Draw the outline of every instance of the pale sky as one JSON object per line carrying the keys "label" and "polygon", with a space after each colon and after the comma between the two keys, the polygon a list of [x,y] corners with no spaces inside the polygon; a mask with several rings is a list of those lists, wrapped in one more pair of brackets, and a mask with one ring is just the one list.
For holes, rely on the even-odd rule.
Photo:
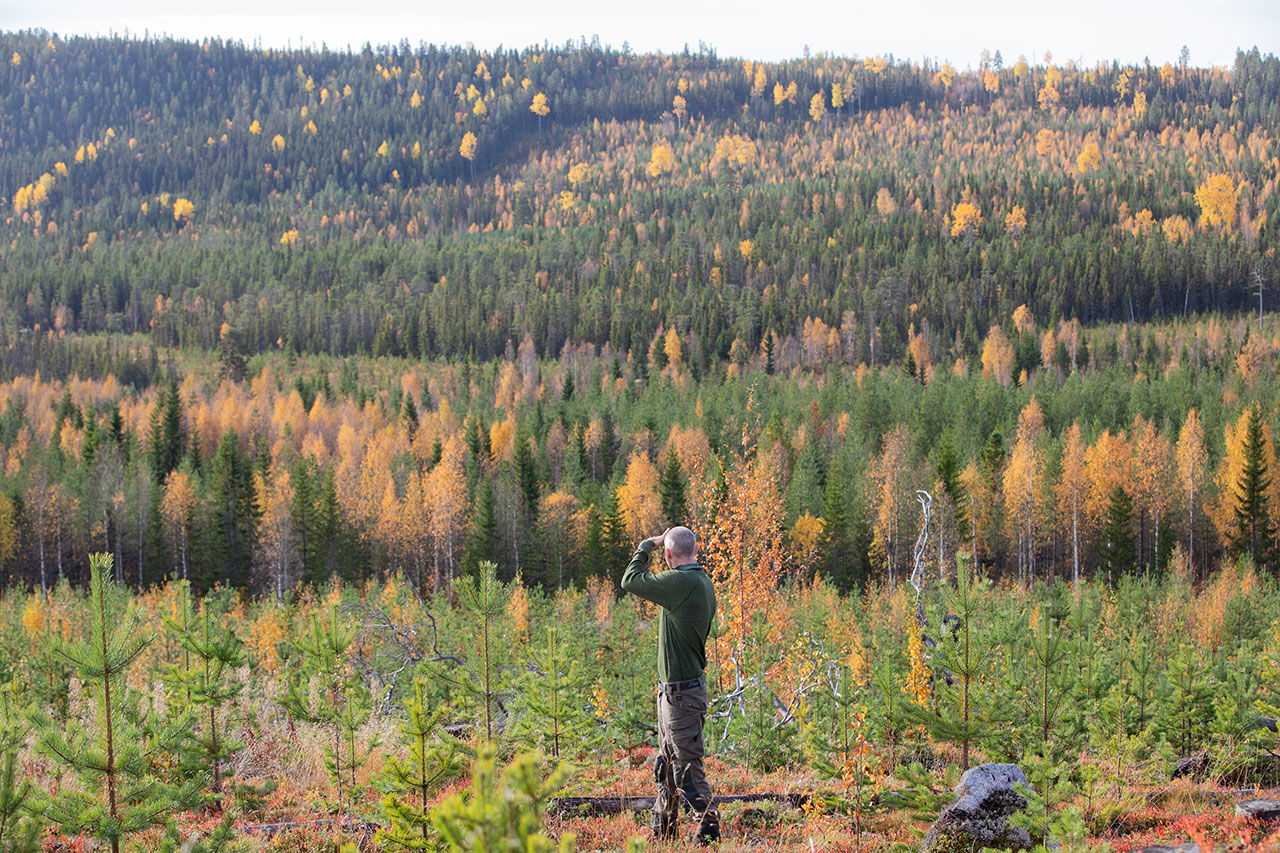
{"label": "pale sky", "polygon": [[276,47],[326,44],[333,49],[400,42],[518,47],[596,36],[617,48],[627,41],[634,51],[679,51],[687,43],[695,52],[701,39],[721,55],[773,61],[802,55],[804,48],[846,57],[893,53],[896,58],[950,60],[959,70],[976,64],[980,49],[1000,50],[1008,66],[1021,54],[1037,60],[1050,50],[1055,61],[1092,65],[1100,60],[1176,62],[1181,46],[1188,45],[1193,65],[1230,65],[1237,47],[1280,54],[1280,3],[1275,0],[1023,0],[903,0],[806,3],[712,0],[686,4],[566,0],[545,5],[525,0],[494,0],[478,3],[461,0],[304,0],[286,6],[260,0],[209,0],[190,4],[167,0],[0,0],[0,30],[43,28],[60,35],[121,33],[170,35],[194,40],[213,35]]}

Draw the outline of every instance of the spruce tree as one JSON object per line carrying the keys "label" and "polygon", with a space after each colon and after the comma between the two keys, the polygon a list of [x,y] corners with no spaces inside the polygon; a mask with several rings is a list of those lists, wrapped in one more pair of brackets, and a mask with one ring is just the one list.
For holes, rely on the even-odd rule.
{"label": "spruce tree", "polygon": [[495,497],[491,480],[485,477],[478,487],[476,498],[476,507],[472,529],[465,545],[463,563],[463,574],[475,575],[484,560],[497,560],[498,534]]}
{"label": "spruce tree", "polygon": [[185,452],[183,440],[181,402],[176,382],[171,381],[166,389],[160,392],[152,418],[149,436],[149,459],[153,475],[157,483],[163,483],[166,476],[179,465]]}
{"label": "spruce tree", "polygon": [[960,479],[961,465],[952,430],[948,427],[941,432],[935,459],[935,479],[942,484],[943,491],[950,497],[955,509],[955,518],[956,526],[963,536],[967,536],[969,528],[966,506],[967,502],[964,487]]}
{"label": "spruce tree", "polygon": [[48,815],[66,834],[83,835],[103,841],[118,853],[124,840],[148,828],[166,824],[169,814],[194,803],[202,786],[197,779],[170,785],[153,775],[152,760],[176,750],[179,733],[190,731],[192,720],[185,714],[166,721],[145,713],[140,697],[126,686],[127,671],[153,640],[142,629],[139,614],[127,607],[111,580],[112,556],[94,553],[90,558],[90,624],[84,640],[70,642],[54,639],[54,652],[78,672],[87,693],[95,698],[95,715],[89,724],[73,717],[63,725],[39,716],[41,750],[79,777],[79,787],[63,787],[50,803]]}
{"label": "spruce tree", "polygon": [[582,472],[590,472],[591,468],[589,455],[585,445],[585,433],[586,429],[582,424],[578,424],[574,431],[574,442],[572,455],[576,457],[579,470]]}
{"label": "spruce tree", "polygon": [[606,487],[606,493],[601,513],[602,540],[604,562],[601,570],[613,579],[615,586],[619,585],[630,554],[630,544],[626,529],[626,524],[614,490]]}
{"label": "spruce tree", "polygon": [[484,449],[484,443],[481,431],[481,424],[477,418],[471,417],[466,421],[465,442],[473,458],[477,460],[481,460]]}
{"label": "spruce tree", "polygon": [[600,577],[609,575],[604,539],[603,524],[603,517],[595,502],[588,506],[587,517],[586,536],[583,553],[583,566],[587,573],[593,576]]}
{"label": "spruce tree", "polygon": [[666,461],[659,480],[660,501],[666,526],[671,527],[683,525],[687,522],[687,507],[685,479],[674,450],[669,448]]}
{"label": "spruce tree", "polygon": [[293,499],[290,508],[290,514],[296,534],[299,560],[307,577],[316,577],[319,562],[320,544],[323,540],[318,539],[319,513],[317,507],[317,487],[313,461],[306,458],[299,458],[292,468]]}
{"label": "spruce tree", "polygon": [[602,464],[602,473],[601,482],[608,482],[612,477],[619,450],[619,443],[615,433],[615,426],[613,416],[610,408],[605,406],[601,415],[601,437],[599,450]]}
{"label": "spruce tree", "polygon": [[827,576],[843,590],[852,587],[852,577],[855,573],[855,560],[851,541],[849,511],[844,478],[834,466],[828,475],[823,497],[823,526],[821,546],[825,556],[824,562]]}
{"label": "spruce tree", "polygon": [[1234,532],[1231,538],[1233,549],[1239,554],[1248,554],[1257,566],[1271,563],[1274,532],[1270,520],[1267,492],[1272,482],[1266,457],[1266,443],[1260,405],[1255,404],[1249,409],[1242,452],[1244,464],[1235,488]]}
{"label": "spruce tree", "polygon": [[313,585],[317,585],[327,578],[343,574],[340,570],[343,566],[343,518],[336,491],[336,484],[333,468],[328,468],[321,481],[316,516],[315,540],[318,544],[312,565],[308,569],[309,582]]}
{"label": "spruce tree", "polygon": [[540,491],[540,480],[535,461],[528,437],[517,431],[513,461],[517,481],[527,517],[531,523],[535,522],[538,514]]}
{"label": "spruce tree", "polygon": [[212,565],[218,568],[221,580],[237,585],[247,582],[252,558],[252,541],[256,516],[256,504],[252,481],[251,463],[241,457],[236,435],[229,430],[223,437],[212,461],[206,485],[209,497],[211,518],[209,551]]}
{"label": "spruce tree", "polygon": [[[786,496],[788,517],[797,518],[806,513],[817,515],[823,512],[823,454],[817,441],[807,441],[794,460],[791,477]],[[777,435],[772,437],[781,440],[780,446],[786,449],[785,432],[779,420]],[[772,420],[769,427],[773,427]]]}
{"label": "spruce tree", "polygon": [[1121,486],[1116,486],[1111,493],[1102,531],[1101,554],[1102,567],[1107,573],[1108,577],[1114,579],[1133,570],[1135,561],[1134,535],[1132,522],[1133,500]]}
{"label": "spruce tree", "polygon": [[243,382],[247,374],[246,346],[241,332],[231,326],[225,326],[219,344],[218,353],[221,376],[237,383]]}
{"label": "spruce tree", "polygon": [[419,423],[419,418],[417,409],[411,396],[406,396],[401,407],[401,415],[405,421],[409,438],[411,441],[417,431]]}

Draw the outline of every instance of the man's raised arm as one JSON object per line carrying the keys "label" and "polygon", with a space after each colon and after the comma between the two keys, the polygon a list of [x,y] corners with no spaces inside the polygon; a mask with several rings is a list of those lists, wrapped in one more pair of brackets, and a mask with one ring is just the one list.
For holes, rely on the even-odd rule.
{"label": "man's raised arm", "polygon": [[663,544],[666,536],[666,532],[641,541],[631,559],[622,578],[621,585],[624,590],[661,606],[670,608],[678,605],[687,591],[676,585],[675,573],[651,573],[647,568],[653,550]]}

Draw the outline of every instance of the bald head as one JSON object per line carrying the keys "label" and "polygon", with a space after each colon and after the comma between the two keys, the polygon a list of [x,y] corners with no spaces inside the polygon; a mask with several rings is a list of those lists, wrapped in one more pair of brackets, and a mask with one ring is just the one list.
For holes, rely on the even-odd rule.
{"label": "bald head", "polygon": [[667,532],[664,544],[669,565],[676,566],[694,562],[696,557],[697,543],[696,537],[691,529],[681,526],[673,528]]}

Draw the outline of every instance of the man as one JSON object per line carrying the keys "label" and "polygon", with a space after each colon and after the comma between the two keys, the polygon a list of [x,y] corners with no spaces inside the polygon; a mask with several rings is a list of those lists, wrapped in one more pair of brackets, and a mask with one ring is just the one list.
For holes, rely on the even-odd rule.
{"label": "man", "polygon": [[[708,702],[705,645],[716,611],[716,595],[711,579],[696,561],[696,537],[688,527],[676,527],[642,541],[626,569],[621,584],[624,590],[660,605],[658,662],[659,682],[657,705],[659,751],[655,764],[655,778],[658,788],[652,823],[655,835],[661,839],[676,839],[681,792],[699,819],[697,838],[703,844],[720,839],[719,818],[703,768],[703,726]],[[657,573],[646,571],[652,550],[661,546],[668,570]]]}

